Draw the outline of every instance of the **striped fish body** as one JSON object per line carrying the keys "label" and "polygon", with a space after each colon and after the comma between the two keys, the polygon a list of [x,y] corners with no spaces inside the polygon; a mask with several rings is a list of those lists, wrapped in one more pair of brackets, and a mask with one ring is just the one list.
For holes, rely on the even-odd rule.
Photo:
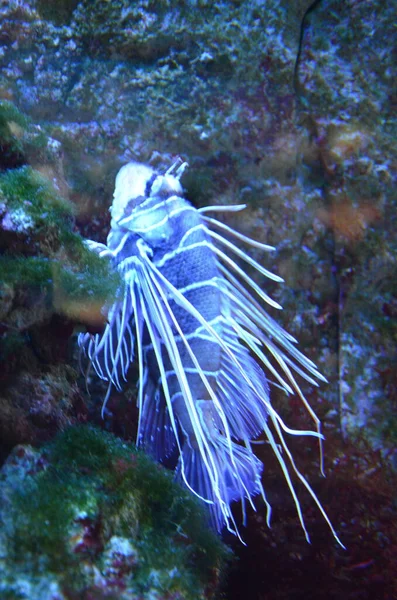
{"label": "striped fish body", "polygon": [[[321,436],[318,421],[305,399],[294,377],[293,370],[316,386],[315,378],[322,379],[314,364],[296,349],[295,340],[274,321],[263,308],[263,302],[279,307],[227,253],[233,253],[256,269],[259,273],[276,281],[281,280],[252,259],[236,245],[215,230],[219,230],[248,244],[268,250],[273,249],[248,238],[205,214],[218,207],[196,210],[184,197],[179,179],[186,165],[174,165],[163,175],[144,165],[129,163],[118,173],[111,213],[111,228],[106,245],[87,242],[91,249],[108,258],[121,275],[125,285],[108,313],[108,323],[102,335],[79,334],[79,346],[98,376],[109,382],[104,408],[112,386],[121,390],[126,383],[129,366],[134,359],[139,365],[138,405],[139,413],[137,442],[160,461],[176,448],[179,455],[176,478],[208,505],[212,524],[219,530],[224,526],[239,535],[230,506],[233,501],[240,500],[245,514],[245,503],[260,493],[266,502],[269,521],[270,511],[261,482],[262,465],[252,450],[251,441],[263,432],[276,456],[295,502],[302,526],[308,539],[299,504],[281,447],[292,469],[312,496],[337,539],[329,520],[311,487],[296,467],[285,440],[284,434]],[[271,405],[266,376],[258,360],[287,394],[297,392],[318,426],[316,431],[296,431],[287,427]],[[221,207],[226,211],[234,207]]]}
{"label": "striped fish body", "polygon": [[[115,255],[112,261],[115,267],[128,279],[130,272],[136,270],[136,263],[130,259],[140,254],[136,245],[139,240],[144,240],[150,250],[150,259],[163,275],[201,314],[222,335],[221,311],[223,298],[219,288],[221,280],[216,261],[209,247],[208,238],[199,213],[185,200],[177,196],[173,196],[167,199],[154,197],[140,209],[140,217],[145,218],[145,211],[153,212],[153,219],[150,223],[150,230],[146,233],[141,230],[139,236],[132,230],[128,235],[125,244],[119,249],[115,248]],[[222,350],[213,338],[207,335],[195,318],[168,295],[168,301],[175,317],[196,355],[200,356],[200,366],[210,380],[213,387],[216,383],[216,374],[220,366]],[[189,418],[186,418],[183,400],[178,401],[180,386],[163,341],[161,348],[174,409],[178,422],[186,434],[193,438]],[[208,393],[203,383],[196,373],[196,369],[173,323],[170,323],[182,364],[194,399],[208,399]],[[158,364],[146,326],[143,333],[143,348],[147,373],[147,384],[159,397],[162,389],[161,376]],[[156,450],[152,448],[158,458],[162,458],[163,452],[160,446]],[[150,442],[142,437],[141,441],[149,450]],[[108,242],[108,247],[112,249],[112,238]],[[145,428],[141,433],[143,437]]]}
{"label": "striped fish body", "polygon": [[[235,408],[237,402],[225,395],[218,384],[223,379],[224,383],[234,387],[235,397],[240,397],[242,382],[235,380],[224,350],[193,314],[180,305],[173,294],[167,293],[167,300],[172,313],[190,347],[188,351],[174,322],[169,323],[191,398],[192,407],[187,406],[180,380],[180,370],[170,358],[167,346],[159,331],[160,349],[174,416],[177,424],[184,472],[180,463],[177,474],[195,493],[213,506],[212,521],[218,529],[222,527],[222,516],[219,505],[229,506],[231,501],[259,491],[260,463],[251,452],[234,444],[219,433],[226,428],[220,416]],[[244,361],[242,367],[247,372],[255,370],[255,362],[240,345],[237,337],[228,324],[230,309],[227,295],[223,292],[224,278],[220,273],[203,217],[181,196],[163,194],[151,197],[135,208],[135,217],[125,223],[119,233],[116,226],[109,236],[107,247],[114,252],[112,262],[127,281],[135,276],[140,253],[139,245],[145,244],[152,263],[158,270],[214,330],[222,340],[226,333],[243,355]],[[144,365],[144,394],[138,443],[159,460],[170,454],[176,443],[175,433],[170,422],[159,364],[146,324],[142,334]],[[229,473],[231,448],[241,458],[236,473]],[[260,433],[260,422],[267,414],[263,406],[260,419],[255,420],[254,431],[246,430],[246,437]],[[229,436],[239,440],[245,427],[239,422]],[[212,480],[222,479],[224,488],[214,496]],[[259,394],[267,394],[265,376],[261,373]],[[211,478],[201,460],[203,452],[212,469]],[[214,404],[209,386],[221,406],[221,414]],[[249,403],[252,393],[247,386],[245,401]],[[197,359],[198,364],[192,359],[192,352]],[[205,440],[204,449],[199,447]]]}

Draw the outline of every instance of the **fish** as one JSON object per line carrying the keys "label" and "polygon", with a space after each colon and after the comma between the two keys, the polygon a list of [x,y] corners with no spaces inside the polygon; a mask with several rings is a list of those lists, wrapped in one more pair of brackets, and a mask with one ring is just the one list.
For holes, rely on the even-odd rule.
{"label": "fish", "polygon": [[[268,253],[276,249],[246,236],[216,218],[216,214],[243,210],[245,205],[211,205],[196,209],[184,196],[181,178],[188,165],[179,158],[166,170],[157,170],[143,163],[129,162],[117,173],[112,204],[110,230],[105,244],[87,240],[88,248],[110,262],[110,267],[118,272],[123,283],[108,311],[106,327],[102,333],[79,333],[78,343],[83,359],[108,386],[102,409],[103,417],[112,388],[121,391],[128,385],[128,371],[133,362],[139,366],[137,445],[160,462],[175,453],[179,456],[174,477],[208,507],[209,520],[214,529],[220,532],[225,528],[244,543],[231,507],[236,500],[242,504],[242,522],[246,523],[247,505],[256,510],[254,498],[261,495],[266,505],[266,522],[270,525],[271,510],[262,481],[263,464],[252,449],[262,435],[274,454],[291,493],[306,540],[310,540],[291,475],[295,474],[311,496],[339,544],[343,545],[313,489],[297,467],[286,440],[287,436],[312,436],[318,439],[322,466],[322,435],[319,420],[308,403],[296,379],[296,373],[314,386],[325,380],[314,363],[298,350],[296,340],[269,314],[265,307],[281,308],[243,267],[244,263],[262,277],[280,283],[284,280],[251,257],[241,246],[250,246]],[[295,430],[286,425],[271,403],[269,380],[289,395],[296,392],[315,424],[314,430]]]}

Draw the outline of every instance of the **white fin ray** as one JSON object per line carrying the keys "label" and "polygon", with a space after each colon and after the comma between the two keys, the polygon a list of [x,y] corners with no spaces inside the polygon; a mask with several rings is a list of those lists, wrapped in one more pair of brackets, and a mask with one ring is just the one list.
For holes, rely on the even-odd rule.
{"label": "white fin ray", "polygon": [[[192,349],[169,305],[167,297],[162,286],[152,272],[151,274],[152,280],[167,309],[167,312],[174,324],[182,341],[187,349],[191,359],[197,370],[197,372],[205,386],[213,402],[221,421],[225,436],[224,440],[232,463],[234,467],[234,473],[239,485],[244,491],[246,497],[250,499],[250,493],[240,475],[239,468],[235,461],[234,452],[238,451],[239,446],[237,446],[232,441],[228,422],[221,404],[217,396],[201,368],[200,363]],[[149,268],[153,264],[149,261],[146,262]],[[252,455],[253,463],[256,458]],[[221,440],[216,438],[219,444]],[[239,497],[243,498],[240,492]],[[214,442],[215,447],[218,445]]]}
{"label": "white fin ray", "polygon": [[208,212],[239,212],[247,208],[247,204],[241,204],[239,205],[211,205],[199,208],[198,212],[202,214]]}
{"label": "white fin ray", "polygon": [[[288,334],[285,330],[271,319],[263,310],[260,312],[254,307],[247,303],[249,299],[228,287],[226,293],[235,305],[238,306],[244,316],[244,322],[250,330],[252,326],[248,324],[254,322],[265,333],[274,337],[275,341],[283,347],[287,353],[294,357],[298,362],[318,379],[326,382],[326,380],[319,372],[315,364],[295,347],[291,341],[295,342],[294,338]],[[237,282],[233,282],[238,292],[242,290],[238,287]],[[303,377],[307,379],[307,375],[304,373]]]}
{"label": "white fin ray", "polygon": [[[278,437],[295,473],[300,481],[308,491],[310,495],[316,504],[319,510],[331,531],[335,539],[342,548],[346,549],[337,534],[333,526],[320,501],[307,480],[300,472],[296,466],[291,453],[286,443],[279,426],[279,418],[274,418],[273,419],[271,414],[272,421],[277,433]],[[302,527],[305,533],[306,538],[308,542],[311,542],[304,524],[303,516],[294,490],[293,494],[294,502],[296,498],[298,504],[295,503]],[[280,454],[277,447],[277,451],[276,455],[280,464],[280,458],[285,467],[285,463]],[[293,486],[289,475],[287,481],[292,494]],[[286,466],[285,469],[287,471]]]}
{"label": "white fin ray", "polygon": [[241,283],[238,279],[229,272],[224,265],[219,264],[219,269],[225,275],[226,291],[231,299],[238,298],[240,299],[240,306],[243,306],[246,313],[248,305],[250,308],[249,314],[254,313],[259,324],[261,322],[261,328],[270,332],[278,339],[283,340],[287,340],[293,344],[297,344],[297,340],[273,319]]}
{"label": "white fin ray", "polygon": [[[271,344],[273,349],[275,348],[276,350],[286,363],[288,363],[292,368],[308,382],[314,386],[318,387],[318,382],[312,378],[309,374],[304,371],[286,354],[272,342],[270,337],[268,336],[266,332],[262,332],[261,341],[261,345],[267,347],[270,351],[269,344]],[[242,313],[237,313],[235,317],[236,322],[243,326],[243,329],[246,333],[251,331],[252,326],[254,326],[246,315]],[[257,350],[255,349],[255,353],[259,356]],[[287,352],[290,350],[287,346],[286,350]],[[259,349],[258,344],[255,346]],[[265,364],[265,360],[261,362]],[[269,365],[266,363],[267,367]],[[292,351],[289,352],[292,354]]]}
{"label": "white fin ray", "polygon": [[[96,373],[100,379],[110,382],[120,392],[122,388],[120,381],[120,375],[126,382],[126,374],[129,366],[133,359],[133,339],[130,334],[130,342],[131,346],[128,350],[128,344],[125,333],[129,327],[129,321],[133,319],[133,313],[125,293],[123,301],[119,301],[113,306],[110,314],[110,318],[101,337],[97,334],[93,336],[89,334],[79,334],[78,339],[78,344],[87,355],[89,360],[89,368],[93,367]],[[88,378],[88,370],[85,377]]]}
{"label": "white fin ray", "polygon": [[241,278],[245,280],[248,285],[253,289],[260,298],[268,304],[279,310],[282,309],[281,305],[268,296],[251,277],[244,272],[231,258],[212,243],[211,247],[215,253],[221,260],[229,265]]}
{"label": "white fin ray", "polygon": [[227,225],[216,219],[207,216],[203,216],[203,220],[207,223],[214,226],[224,230],[229,234],[246,243],[254,247],[266,251],[273,252],[277,249],[274,247],[257,241],[241,233]]}
{"label": "white fin ray", "polygon": [[[153,322],[158,329],[162,342],[165,344],[169,358],[178,377],[178,381],[187,403],[187,407],[201,456],[205,464],[214,491],[219,490],[218,474],[215,467],[214,458],[203,430],[184,370],[181,359],[167,316],[164,312],[158,297],[154,292],[150,276],[143,268],[140,277],[140,282],[146,303],[142,305],[146,325],[153,330]],[[158,347],[154,346],[157,360],[161,362],[161,373],[163,386],[169,390],[160,347],[155,337],[150,334],[153,344],[155,339]],[[175,435],[178,436],[171,398],[168,391],[166,395],[167,405]],[[182,477],[187,487],[197,495],[188,482],[185,473],[184,466],[182,463]],[[181,448],[178,440],[178,446],[181,454]],[[147,305],[151,307],[147,312]],[[203,500],[208,502],[208,500],[201,498]]]}
{"label": "white fin ray", "polygon": [[[300,389],[288,367],[284,362],[277,349],[270,343],[268,347],[290,380],[302,401],[316,424],[317,432],[311,432],[311,434],[319,438],[320,450],[320,459],[321,471],[323,474],[323,468],[322,435],[320,429],[320,421],[311,408]],[[300,505],[298,500],[285,463],[282,458],[269,428],[264,422],[264,430],[278,459],[283,472],[294,500],[300,521],[306,537],[308,540],[308,535],[304,523]],[[166,284],[174,293],[174,299],[178,298],[183,304],[191,306],[191,314],[197,315],[198,320],[205,326],[203,317],[198,312],[160,272],[159,272],[153,264],[153,267]],[[280,430],[278,415],[275,417],[275,412],[268,401],[269,413],[270,417],[280,436],[286,446],[285,441]],[[341,543],[327,517],[326,521],[330,528],[336,540]],[[235,358],[221,339],[220,341],[224,348],[234,361],[236,362]],[[302,477],[306,482],[305,486],[311,493],[315,494],[310,486],[303,476],[297,471],[298,476]],[[326,514],[322,506],[316,496],[316,504],[321,506],[321,513]],[[207,322],[207,329],[212,331],[215,336],[220,338]],[[242,376],[250,383],[248,379],[242,371]],[[274,446],[271,441],[273,439]]]}
{"label": "white fin ray", "polygon": [[[174,432],[181,462],[181,476],[184,483],[189,490],[203,501],[208,503],[208,500],[199,496],[195,490],[190,485],[185,474],[185,467],[183,459],[182,447],[179,439],[177,425],[174,414],[171,397],[164,366],[161,350],[161,342],[159,337],[156,333],[151,321],[152,313],[148,314],[146,307],[147,296],[144,294],[144,300],[142,303],[141,290],[139,287],[138,292],[139,303],[142,309],[142,314],[148,329],[148,331],[153,347],[156,356],[157,362],[162,379],[163,389],[172,427]],[[163,327],[160,326],[160,334]]]}
{"label": "white fin ray", "polygon": [[266,269],[256,261],[247,254],[239,249],[236,245],[231,242],[211,229],[207,229],[207,231],[211,237],[215,240],[219,242],[228,248],[243,260],[253,267],[260,273],[264,276],[276,282],[280,283],[284,281],[282,278]]}
{"label": "white fin ray", "polygon": [[137,346],[138,364],[139,373],[138,394],[137,404],[138,408],[138,418],[137,439],[139,440],[141,435],[143,407],[143,394],[145,378],[146,370],[144,369],[142,341],[143,331],[143,325],[144,321],[140,307],[138,305],[135,290],[135,281],[132,279],[129,284],[135,318],[136,342]]}
{"label": "white fin ray", "polygon": [[[153,264],[153,268],[173,294],[174,300],[184,307],[218,340],[222,348],[237,367],[240,367],[239,363],[229,348],[217,333],[195,308],[164,276]],[[299,387],[289,368],[285,363],[278,349],[268,340],[267,346],[276,360],[280,365],[304,404],[316,425],[318,436],[313,431],[311,435],[315,435],[319,437],[320,445],[321,466],[323,464],[321,440],[322,436],[320,429],[320,421],[311,408]],[[240,370],[241,374],[251,387],[252,385],[248,377]],[[271,408],[270,401],[268,406]]]}

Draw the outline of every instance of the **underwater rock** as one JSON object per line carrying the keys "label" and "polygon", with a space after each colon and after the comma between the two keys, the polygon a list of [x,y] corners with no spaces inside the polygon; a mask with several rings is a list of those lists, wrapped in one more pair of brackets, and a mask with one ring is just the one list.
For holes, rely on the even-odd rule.
{"label": "underwater rock", "polygon": [[[63,144],[65,177],[81,204],[88,193],[91,197],[90,205],[83,207],[94,217],[111,191],[114,174],[121,165],[132,158],[146,163],[159,148],[164,152],[189,157],[192,178],[201,180],[195,191],[198,201],[204,202],[209,195],[235,193],[255,179],[273,177],[275,168],[283,175],[294,167],[296,128],[294,124],[293,69],[299,42],[301,17],[311,2],[304,0],[294,3],[269,0],[265,3],[224,1],[221,5],[203,1],[173,4],[164,1],[151,6],[143,1],[131,3],[126,0],[98,3],[83,1],[62,2],[62,6],[43,0],[24,2],[4,2],[0,12],[1,53],[0,64],[6,68],[0,79],[0,96],[12,101],[38,124],[44,123],[50,136]],[[283,169],[284,159],[289,167]]]}
{"label": "underwater rock", "polygon": [[0,281],[0,320],[4,319],[10,311],[12,306],[13,300],[15,294],[14,290],[12,286],[5,283],[6,282]]}
{"label": "underwater rock", "polygon": [[0,174],[0,229],[2,233],[0,241],[0,249],[3,253],[6,249],[9,254],[29,256],[40,255],[48,257],[55,254],[66,240],[71,241],[73,206],[59,194],[52,181],[30,166],[23,166],[16,169],[9,169]]}
{"label": "underwater rock", "polygon": [[[16,444],[27,443],[37,445],[50,439],[58,430],[62,430],[72,423],[76,422],[81,405],[81,400],[79,390],[76,384],[76,373],[74,369],[62,365],[52,366],[43,372],[37,357],[31,356],[25,350],[25,357],[21,361],[20,369],[14,376],[12,381],[4,390],[0,390],[0,433],[1,445],[6,448],[13,448]],[[31,364],[26,364],[29,358]]]}
{"label": "underwater rock", "polygon": [[395,159],[397,152],[393,106],[392,80],[395,76],[394,58],[387,45],[394,37],[393,8],[380,2],[340,2],[329,0],[317,4],[307,20],[298,70],[299,117],[310,133],[311,141],[302,149],[307,191],[311,186],[322,200],[316,216],[330,236],[329,257],[335,279],[333,317],[335,325],[337,364],[332,380],[336,383],[335,402],[339,404],[343,434],[350,439],[368,441],[374,449],[380,449],[392,464],[397,465],[396,442],[396,388],[393,381],[397,366],[397,358],[395,349],[396,331],[393,309],[397,295],[396,187]]}
{"label": "underwater rock", "polygon": [[1,311],[4,317],[3,327],[13,331],[21,332],[50,322],[54,314],[62,315],[74,320],[102,324],[105,318],[100,312],[100,308],[106,301],[107,294],[115,291],[117,282],[108,274],[107,265],[86,248],[80,235],[74,231],[72,205],[60,196],[49,180],[31,167],[26,166],[16,169],[10,169],[0,175],[0,255]]}
{"label": "underwater rock", "polygon": [[203,524],[204,515],[195,499],[172,481],[171,475],[133,447],[101,431],[88,427],[69,428],[50,444],[37,451],[28,446],[16,446],[1,470],[0,485],[0,593],[2,598],[18,598],[22,600],[68,600],[76,598],[133,600],[158,599],[202,600],[213,597],[222,563],[226,556],[225,546]]}
{"label": "underwater rock", "polygon": [[[27,165],[0,172],[0,433],[0,462],[7,451],[16,443],[39,443],[48,439],[58,430],[76,419],[79,412],[84,417],[85,409],[81,406],[75,385],[77,373],[66,364],[69,342],[75,323],[83,322],[90,327],[101,327],[106,317],[101,310],[106,297],[117,289],[118,281],[108,275],[107,265],[86,249],[81,236],[74,231],[73,206],[60,195],[56,181]],[[3,164],[0,158],[1,166],[12,163],[16,153],[15,147]],[[4,139],[1,124],[2,106],[0,102],[0,146]]]}
{"label": "underwater rock", "polygon": [[[239,570],[230,588],[230,598],[241,598],[256,568],[258,599],[265,594],[282,598],[349,596],[364,598],[394,597],[396,591],[383,582],[393,577],[395,540],[392,492],[384,489],[387,477],[382,456],[393,464],[396,426],[396,291],[395,120],[393,3],[350,0],[235,2],[146,3],[125,0],[97,3],[75,0],[6,0],[0,3],[0,171],[31,165],[55,185],[55,189],[77,207],[76,221],[82,236],[104,242],[109,224],[108,210],[116,170],[131,159],[161,167],[180,154],[190,165],[183,182],[188,197],[195,205],[248,203],[243,219],[231,216],[226,222],[254,238],[277,247],[272,268],[287,281],[285,286],[265,289],[285,308],[277,319],[299,340],[302,351],[313,359],[330,382],[319,391],[307,386],[304,391],[325,424],[327,472],[324,495],[351,538],[343,540],[353,552],[335,563],[328,547],[312,551],[323,556],[322,587],[313,576],[313,555],[301,562],[301,540],[291,546],[291,517],[283,518],[268,532],[258,511],[249,530],[265,539],[266,555],[249,539],[245,574]],[[75,244],[72,217],[66,217],[68,234],[61,243],[53,228],[46,248],[46,234],[36,236],[36,228],[15,233],[15,218],[0,195],[0,223],[6,217],[0,240],[8,239],[0,253],[11,251],[12,264],[0,263],[0,382],[3,388],[40,363],[42,369],[64,362],[70,325],[94,317],[93,329],[100,328],[102,299],[96,303],[95,266],[76,259],[82,251],[80,243]],[[275,405],[290,424],[299,427],[301,416],[293,400],[274,391]],[[118,399],[122,419],[110,425],[121,435],[133,436],[132,402]],[[107,547],[109,557],[120,540],[116,534]],[[127,563],[134,554],[130,545],[122,543]],[[355,489],[355,476],[368,492]],[[263,564],[267,565],[265,593],[263,589]],[[354,579],[354,586],[343,588],[343,582]],[[19,418],[17,414],[11,427],[15,433]],[[297,584],[297,564],[303,573]],[[341,420],[346,442],[340,439]],[[380,452],[368,450],[368,441]],[[274,552],[285,541],[285,550]]]}

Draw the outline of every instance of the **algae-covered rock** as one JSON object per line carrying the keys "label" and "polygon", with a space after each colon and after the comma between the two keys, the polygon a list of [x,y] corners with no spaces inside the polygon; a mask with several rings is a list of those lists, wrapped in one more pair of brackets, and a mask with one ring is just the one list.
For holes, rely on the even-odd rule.
{"label": "algae-covered rock", "polygon": [[50,136],[62,143],[66,179],[81,201],[88,194],[92,197],[88,208],[92,215],[110,194],[114,175],[120,165],[130,158],[146,161],[156,152],[183,155],[191,165],[190,185],[199,203],[216,194],[238,194],[246,187],[256,191],[256,180],[274,176],[275,169],[285,177],[294,165],[296,130],[294,123],[293,73],[300,32],[300,18],[311,2],[280,2],[276,0],[216,3],[203,1],[181,3],[116,0],[111,2],[62,2],[61,6],[42,0],[22,3],[5,2],[0,11],[3,54],[0,60],[7,68],[0,78],[0,90],[34,121],[45,125]]}
{"label": "algae-covered rock", "polygon": [[104,322],[105,317],[100,311],[109,294],[114,297],[119,280],[109,272],[108,264],[87,249],[80,235],[74,231],[72,205],[61,196],[46,177],[28,166],[12,169],[0,175],[0,235],[0,261],[1,311],[6,317],[5,323],[20,332],[49,320],[53,313],[65,315],[75,320]]}
{"label": "algae-covered rock", "polygon": [[[305,396],[325,423],[327,473],[322,496],[336,526],[340,523],[348,553],[331,554],[328,546],[306,546],[307,560],[302,560],[301,539],[294,544],[295,517],[288,508],[269,533],[260,507],[248,528],[245,568],[241,566],[230,586],[230,599],[246,594],[247,578],[254,588],[253,598],[278,597],[394,597],[395,582],[390,583],[394,556],[392,485],[387,490],[384,460],[395,457],[396,407],[396,299],[395,110],[394,4],[377,1],[300,0],[152,2],[64,0],[6,0],[0,3],[0,170],[13,169],[5,178],[37,180],[39,172],[56,193],[74,203],[77,228],[83,236],[104,242],[109,224],[108,210],[118,167],[132,159],[166,169],[179,154],[190,163],[182,181],[188,197],[195,205],[248,203],[245,213],[220,218],[255,239],[278,247],[270,257],[252,249],[252,256],[285,278],[285,285],[267,285],[266,289],[285,309],[274,316],[299,340],[299,348],[314,360],[329,382],[318,389],[306,384]],[[93,330],[101,327],[104,296],[95,284],[109,281],[106,263],[89,262],[68,208],[54,226],[31,210],[25,193],[11,206],[9,191],[0,196],[1,249],[0,306],[0,361],[3,407],[20,407],[9,426],[12,443],[29,440],[37,444],[59,427],[87,415],[62,385],[78,376],[66,371],[66,344],[76,321],[88,322]],[[113,531],[103,548],[103,563],[120,547],[120,562],[129,569],[136,556],[134,542]],[[122,435],[134,436],[132,402],[112,411],[119,398],[110,397],[108,406],[114,417],[107,425]],[[293,397],[287,399],[272,386],[272,401],[291,426],[306,426]],[[22,401],[27,381],[33,390],[45,382],[53,400],[41,403],[40,394]],[[38,579],[37,596],[59,592],[58,583]],[[312,453],[309,444],[302,449],[304,472],[310,473]],[[54,412],[55,420],[42,429],[47,408]],[[30,435],[18,437],[19,421]],[[39,413],[29,418],[30,402]],[[64,415],[57,410],[58,402],[67,409]],[[321,587],[312,569],[326,582]],[[266,477],[273,472],[266,462]],[[263,564],[267,566],[265,590]]]}
{"label": "algae-covered rock", "polygon": [[[37,445],[48,440],[59,430],[76,421],[81,405],[80,393],[76,383],[76,372],[73,368],[63,365],[54,365],[43,370],[37,357],[31,357],[24,349],[24,341],[19,340],[13,341],[19,353],[25,355],[20,357],[18,373],[14,372],[11,382],[4,389],[0,389],[0,438],[2,447],[12,449],[16,444],[27,443]],[[12,361],[13,353],[17,350],[10,348],[12,341],[8,340],[2,343],[8,353],[8,359]]]}
{"label": "algae-covered rock", "polygon": [[171,475],[133,447],[107,434],[89,427],[70,428],[39,452],[28,446],[17,446],[0,471],[0,592],[1,598],[27,600],[113,599],[127,600],[164,599],[196,600],[213,597],[221,565],[226,555],[225,549],[215,535],[205,527],[203,511],[189,493],[173,483]]}
{"label": "algae-covered rock", "polygon": [[2,154],[1,159],[1,167],[7,166],[9,168],[21,165],[28,160],[38,160],[39,156],[43,159],[45,151],[49,146],[47,138],[40,126],[36,125],[11,102],[3,99],[0,99],[0,134]]}
{"label": "algae-covered rock", "polygon": [[48,256],[55,253],[62,243],[68,242],[72,236],[71,218],[73,214],[73,206],[63,198],[48,179],[28,165],[17,169],[10,169],[0,175],[1,220],[0,225],[2,233],[0,244],[0,250],[15,254],[34,255],[40,254]]}
{"label": "algae-covered rock", "polygon": [[66,363],[70,338],[75,324],[83,322],[94,330],[101,328],[106,318],[106,312],[103,308],[109,296],[113,299],[119,284],[118,276],[110,274],[108,262],[102,260],[86,248],[83,239],[75,230],[73,205],[62,196],[56,181],[26,165],[0,173],[0,368],[1,372],[0,401],[0,459],[16,443],[39,443],[45,441],[59,429],[74,421],[85,412],[79,405],[79,396],[76,386],[77,372]]}
{"label": "algae-covered rock", "polygon": [[298,71],[299,117],[310,133],[311,141],[301,150],[306,179],[305,187],[316,189],[322,200],[316,215],[330,238],[328,263],[332,266],[335,280],[334,306],[326,312],[334,315],[337,361],[332,379],[335,383],[335,404],[339,403],[343,434],[351,439],[368,441],[396,464],[396,399],[394,377],[397,368],[395,310],[397,270],[396,217],[396,121],[393,112],[393,80],[395,76],[395,60],[387,45],[394,37],[394,7],[380,2],[340,2],[330,0],[318,3],[307,19]]}

